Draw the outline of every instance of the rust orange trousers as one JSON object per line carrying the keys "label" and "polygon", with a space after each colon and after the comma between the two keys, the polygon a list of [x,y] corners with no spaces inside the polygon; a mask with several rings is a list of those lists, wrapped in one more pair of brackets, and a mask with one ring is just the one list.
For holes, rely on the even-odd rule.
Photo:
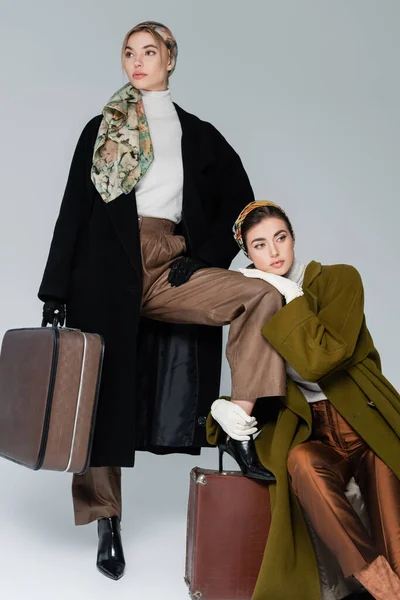
{"label": "rust orange trousers", "polygon": [[[313,418],[313,428],[312,437],[306,442],[295,447],[290,453],[288,459],[288,470],[291,477],[292,487],[317,534],[337,559],[346,578],[359,571],[382,554],[386,558],[397,575],[400,576],[400,482],[387,466],[380,460],[328,401],[321,401],[310,405]],[[358,484],[365,502],[371,526],[371,533],[368,532],[346,498],[345,491],[348,483],[353,476]]]}

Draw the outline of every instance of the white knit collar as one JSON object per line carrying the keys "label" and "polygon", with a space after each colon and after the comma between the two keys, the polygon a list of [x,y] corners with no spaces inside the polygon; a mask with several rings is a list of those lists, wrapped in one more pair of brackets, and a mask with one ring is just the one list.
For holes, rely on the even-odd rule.
{"label": "white knit collar", "polygon": [[147,117],[152,116],[156,117],[170,114],[175,111],[175,108],[172,101],[170,89],[159,91],[150,91],[142,90],[142,97],[146,115]]}
{"label": "white knit collar", "polygon": [[285,276],[292,281],[302,286],[304,281],[304,277],[306,266],[307,265],[301,264],[295,257],[292,265],[288,272]]}

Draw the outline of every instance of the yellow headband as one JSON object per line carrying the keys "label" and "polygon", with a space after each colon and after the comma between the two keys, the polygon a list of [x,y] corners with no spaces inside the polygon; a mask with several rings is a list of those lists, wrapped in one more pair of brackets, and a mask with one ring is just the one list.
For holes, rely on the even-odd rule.
{"label": "yellow headband", "polygon": [[271,201],[266,200],[264,201],[255,201],[248,204],[241,212],[235,222],[233,228],[234,237],[236,241],[241,249],[247,255],[242,235],[242,225],[247,216],[254,210],[260,207],[273,207],[278,209],[288,218],[286,213],[280,206],[276,204]]}

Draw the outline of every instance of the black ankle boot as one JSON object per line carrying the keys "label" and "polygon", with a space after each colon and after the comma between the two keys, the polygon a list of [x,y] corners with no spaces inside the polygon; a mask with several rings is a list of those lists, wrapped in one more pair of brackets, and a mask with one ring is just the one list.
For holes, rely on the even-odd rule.
{"label": "black ankle boot", "polygon": [[98,520],[98,534],[99,538],[97,560],[97,568],[102,574],[112,579],[117,580],[123,576],[125,569],[125,562],[120,531],[120,521],[119,517],[115,516],[110,518],[102,518]]}
{"label": "black ankle boot", "polygon": [[275,482],[276,480],[275,476],[269,471],[263,467],[259,460],[253,439],[251,438],[247,441],[238,441],[231,438],[228,438],[225,443],[218,444],[219,452],[219,471],[222,472],[223,468],[223,453],[226,452],[235,459],[243,474],[245,477],[271,482]]}

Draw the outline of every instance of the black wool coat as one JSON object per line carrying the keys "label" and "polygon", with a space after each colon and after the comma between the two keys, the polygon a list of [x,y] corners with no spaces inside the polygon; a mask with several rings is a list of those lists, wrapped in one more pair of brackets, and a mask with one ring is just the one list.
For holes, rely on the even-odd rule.
{"label": "black wool coat", "polygon": [[[133,466],[135,450],[146,450],[158,453],[178,452],[199,455],[201,446],[206,446],[205,423],[211,403],[219,394],[222,330],[216,327],[168,324],[141,318],[142,272],[137,210],[134,190],[108,203],[104,202],[91,181],[92,154],[102,116],[96,116],[84,128],[75,151],[43,278],[38,295],[41,300],[54,299],[65,301],[67,308],[67,326],[101,334],[105,341],[105,354],[90,466]],[[232,234],[232,226],[238,214],[246,204],[254,200],[252,189],[239,157],[219,132],[210,124],[176,106],[182,129],[182,147],[184,178],[183,197],[183,216],[177,232],[185,237],[189,255],[199,258],[216,267],[228,268],[238,249]]]}

